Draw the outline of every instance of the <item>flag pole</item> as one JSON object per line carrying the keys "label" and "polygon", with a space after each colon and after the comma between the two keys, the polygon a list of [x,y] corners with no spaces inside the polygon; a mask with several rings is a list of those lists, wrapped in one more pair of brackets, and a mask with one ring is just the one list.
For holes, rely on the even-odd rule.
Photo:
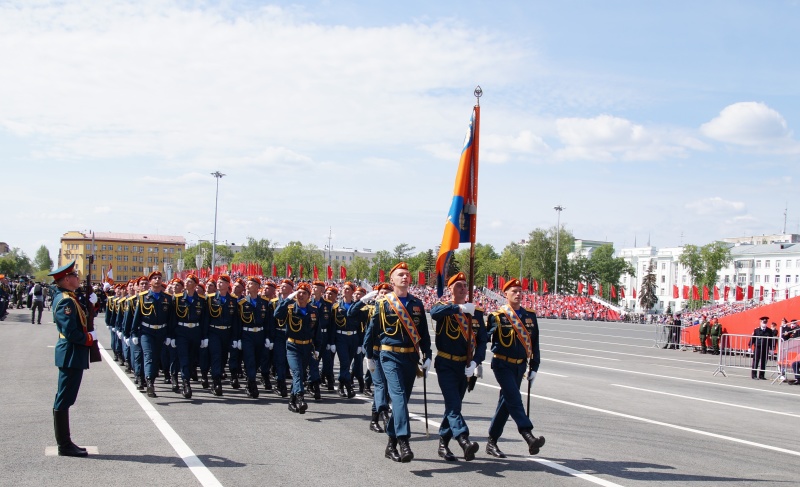
{"label": "flag pole", "polygon": [[482,88],[478,85],[473,92],[476,99],[476,103],[474,108],[475,116],[473,131],[473,147],[472,156],[473,160],[470,166],[470,172],[471,194],[472,201],[469,202],[470,206],[470,242],[469,265],[468,296],[468,302],[473,302],[474,274],[475,249],[476,235],[477,211],[478,181],[479,155],[480,115],[480,106],[479,102],[482,95]]}

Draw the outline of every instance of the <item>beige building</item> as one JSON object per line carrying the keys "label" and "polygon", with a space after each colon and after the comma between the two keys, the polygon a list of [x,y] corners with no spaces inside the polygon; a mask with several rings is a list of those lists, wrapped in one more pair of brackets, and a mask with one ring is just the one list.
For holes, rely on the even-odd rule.
{"label": "beige building", "polygon": [[95,258],[91,271],[92,282],[99,282],[104,280],[110,268],[115,282],[126,281],[149,273],[155,270],[162,271],[165,276],[171,276],[172,272],[177,270],[176,264],[186,247],[185,237],[180,236],[101,232],[92,234],[75,231],[70,231],[62,235],[58,258],[59,267],[74,259],[76,260],[76,268],[84,279],[88,271],[88,256],[93,254]]}

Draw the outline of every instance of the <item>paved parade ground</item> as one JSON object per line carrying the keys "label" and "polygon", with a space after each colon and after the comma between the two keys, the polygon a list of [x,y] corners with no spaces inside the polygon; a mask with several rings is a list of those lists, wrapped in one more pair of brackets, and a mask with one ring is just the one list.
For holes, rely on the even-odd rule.
{"label": "paved parade ground", "polygon": [[[750,380],[749,370],[727,370],[728,377],[715,376],[717,356],[653,348],[653,325],[540,319],[542,364],[533,389],[531,414],[536,434],[547,437],[539,456],[530,456],[511,419],[498,445],[509,457],[499,460],[484,454],[488,425],[496,404],[498,388],[486,361],[483,378],[465,400],[464,411],[473,439],[482,446],[474,461],[444,462],[436,453],[442,402],[435,374],[427,382],[430,437],[425,437],[421,378],[415,385],[411,408],[413,416],[411,447],[416,459],[403,465],[384,458],[386,435],[369,432],[370,407],[367,398],[342,399],[333,393],[323,392],[323,403],[310,402],[304,416],[287,411],[287,400],[263,391],[258,401],[246,397],[244,388],[234,391],[224,382],[224,397],[215,397],[193,384],[194,397],[187,401],[157,380],[158,398],[148,399],[108,355],[86,372],[76,405],[71,408],[72,439],[92,453],[85,459],[46,455],[55,445],[52,416],[57,370],[52,363],[57,333],[47,310],[42,325],[30,325],[28,310],[10,310],[8,319],[0,323],[0,364],[4,373],[0,382],[1,426],[0,484],[12,486],[265,485],[488,485],[605,486],[670,485],[797,485],[800,474],[800,386]],[[108,345],[108,331],[100,328],[101,348]],[[458,456],[461,451],[453,440],[450,447]]]}

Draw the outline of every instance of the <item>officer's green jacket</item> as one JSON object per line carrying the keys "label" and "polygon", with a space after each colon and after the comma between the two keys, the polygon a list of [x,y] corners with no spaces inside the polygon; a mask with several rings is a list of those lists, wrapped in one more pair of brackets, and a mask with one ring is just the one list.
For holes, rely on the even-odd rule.
{"label": "officer's green jacket", "polygon": [[91,340],[86,329],[86,316],[76,299],[73,293],[62,288],[55,289],[52,307],[54,319],[60,337],[55,347],[55,365],[59,367],[85,369],[89,369],[89,347]]}

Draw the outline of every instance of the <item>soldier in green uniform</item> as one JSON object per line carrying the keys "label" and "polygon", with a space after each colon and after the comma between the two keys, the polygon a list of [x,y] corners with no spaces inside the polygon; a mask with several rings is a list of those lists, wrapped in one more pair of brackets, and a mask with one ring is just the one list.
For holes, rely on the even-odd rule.
{"label": "soldier in green uniform", "polygon": [[718,318],[713,318],[711,327],[710,328],[710,333],[712,348],[712,354],[716,355],[720,355],[720,349],[719,344],[723,331],[722,326],[719,322]]}
{"label": "soldier in green uniform", "polygon": [[701,323],[699,329],[699,335],[701,350],[702,355],[707,353],[707,338],[710,333],[711,326],[709,322],[706,318],[706,315],[702,315]]}
{"label": "soldier in green uniform", "polygon": [[75,403],[80,386],[84,369],[89,369],[89,348],[96,339],[95,332],[87,332],[87,318],[74,293],[80,286],[79,274],[74,270],[75,260],[49,274],[54,279],[56,287],[52,306],[54,319],[59,334],[59,338],[55,348],[55,364],[59,369],[58,385],[53,408],[54,430],[60,456],[84,457],[88,455],[87,451],[72,443],[69,422],[69,408]]}

